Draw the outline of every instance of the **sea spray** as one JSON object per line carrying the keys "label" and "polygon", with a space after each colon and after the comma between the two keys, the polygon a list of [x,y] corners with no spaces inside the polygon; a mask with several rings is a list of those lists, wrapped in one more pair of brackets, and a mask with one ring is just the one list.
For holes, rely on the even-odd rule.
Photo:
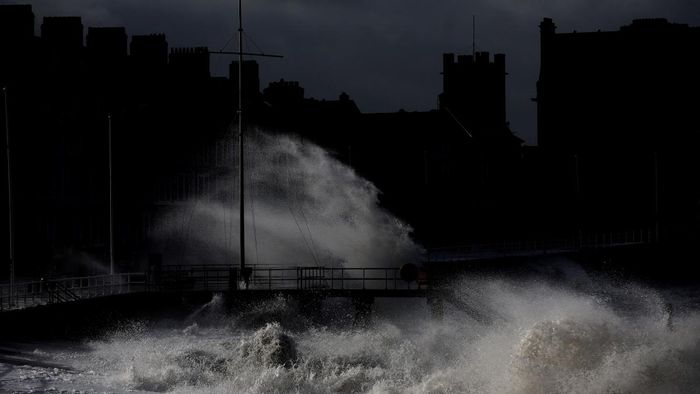
{"label": "sea spray", "polygon": [[[66,351],[38,349],[53,361],[67,364],[79,373],[60,375],[67,379],[61,387],[86,390],[98,387],[121,393],[129,390],[208,393],[293,393],[510,393],[693,392],[700,382],[700,319],[695,300],[684,299],[690,294],[676,289],[655,290],[644,286],[606,281],[599,277],[583,282],[579,276],[572,281],[523,280],[466,277],[453,283],[452,292],[463,302],[499,316],[488,323],[477,321],[448,301],[443,321],[433,321],[423,299],[377,300],[373,325],[363,328],[353,327],[351,321],[344,325],[306,324],[288,330],[282,322],[297,313],[295,303],[281,297],[243,318],[235,315],[216,320],[195,316],[171,327],[145,328],[110,335],[104,340],[87,342],[85,349]],[[676,302],[673,330],[668,329],[664,299]],[[32,368],[41,376],[39,367]]]}
{"label": "sea spray", "polygon": [[[225,312],[225,299],[223,294],[215,293],[210,301],[198,308],[185,319],[185,324],[192,323],[196,326],[201,325],[199,324],[212,325],[219,324],[228,317]],[[192,330],[196,332],[196,329]]]}
{"label": "sea spray", "polygon": [[[247,252],[251,263],[281,266],[346,266],[351,267],[396,266],[420,260],[421,248],[411,240],[409,227],[380,207],[378,189],[320,147],[309,142],[303,142],[288,136],[271,136],[258,132],[248,146],[246,218]],[[218,264],[238,259],[238,208],[237,185],[231,174],[220,174],[217,188],[207,196],[185,203],[162,218],[163,230],[160,235],[166,262],[170,264]]]}

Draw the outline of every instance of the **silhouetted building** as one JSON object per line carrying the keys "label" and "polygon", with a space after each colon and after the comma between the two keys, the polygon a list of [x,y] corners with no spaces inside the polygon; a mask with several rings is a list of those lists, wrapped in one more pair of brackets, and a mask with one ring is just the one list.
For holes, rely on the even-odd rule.
{"label": "silhouetted building", "polygon": [[83,25],[80,17],[44,17],[41,29],[41,38],[47,58],[46,67],[52,77],[59,79],[69,76],[75,76],[80,73],[80,68],[82,59],[83,45]]}
{"label": "silhouetted building", "polygon": [[[309,120],[304,121],[302,113],[304,111],[306,102],[304,89],[298,81],[289,81],[281,79],[277,81],[270,82],[267,87],[263,90],[263,100],[268,114],[273,114],[274,122],[276,128],[285,127],[290,127],[298,129],[294,132],[302,133],[301,129],[308,126],[301,126],[301,123],[309,124]],[[308,135],[308,129],[302,132]]]}
{"label": "silhouetted building", "polygon": [[660,225],[663,240],[680,240],[698,231],[695,217],[700,203],[700,191],[694,179],[700,178],[700,117],[697,112],[700,107],[700,50],[700,27],[671,23],[664,19],[640,19],[615,31],[558,33],[553,19],[545,18],[540,25],[541,39],[541,69],[537,84],[538,142],[546,164],[543,173],[553,195],[566,196],[559,202],[550,202],[578,222],[580,227],[625,228]]}
{"label": "silhouetted building", "polygon": [[500,130],[506,128],[506,94],[505,81],[506,75],[505,54],[496,54],[491,62],[489,52],[476,52],[475,56],[469,55],[459,55],[456,62],[454,54],[449,53],[443,55],[443,93],[439,96],[440,109],[452,113],[468,130]]}
{"label": "silhouetted building", "polygon": [[127,55],[127,35],[124,27],[90,27],[87,34],[86,45],[88,53],[91,63],[98,67],[109,67],[122,66]]}
{"label": "silhouetted building", "polygon": [[132,102],[142,105],[152,105],[155,103],[162,102],[165,95],[167,77],[168,55],[168,43],[164,34],[153,34],[149,35],[138,35],[132,37],[130,45],[129,68],[131,84]]}
{"label": "silhouetted building", "polygon": [[3,54],[0,63],[0,82],[1,86],[15,85],[21,81],[28,81],[38,66],[38,43],[34,35],[34,15],[30,5],[0,5],[0,50]]}
{"label": "silhouetted building", "polygon": [[138,70],[144,72],[162,70],[168,64],[168,43],[164,34],[153,34],[149,35],[138,35],[132,36],[130,47],[130,56],[133,66]]}
{"label": "silhouetted building", "polygon": [[[242,72],[242,77],[243,85],[241,91],[243,98],[244,109],[246,111],[259,109],[260,103],[260,90],[259,67],[257,61],[253,60],[245,60]],[[238,83],[239,61],[233,61],[229,66],[229,79],[231,82],[233,93],[235,107],[238,108]]]}
{"label": "silhouetted building", "polygon": [[172,48],[169,57],[169,61],[172,77],[188,80],[202,80],[210,77],[210,55],[207,47],[196,47],[194,48]]}
{"label": "silhouetted building", "polygon": [[49,47],[72,52],[76,52],[81,50],[83,46],[83,25],[80,17],[44,17],[41,29],[41,37],[44,43]]}
{"label": "silhouetted building", "polygon": [[355,102],[344,92],[340,94],[337,100],[332,100],[309,98],[304,97],[305,91],[298,81],[289,81],[283,79],[269,83],[263,92],[263,98],[264,104],[262,113],[257,117],[257,122],[271,130],[295,134],[303,138],[308,139],[332,151],[339,152],[347,152],[348,139],[352,134],[359,118],[360,112]]}
{"label": "silhouetted building", "polygon": [[0,46],[15,45],[25,43],[34,37],[34,15],[31,5],[0,5]]}
{"label": "silhouetted building", "polygon": [[628,149],[633,148],[656,147],[667,142],[674,144],[700,129],[700,119],[697,114],[700,103],[700,75],[697,71],[700,67],[700,28],[671,23],[663,19],[649,19],[635,20],[632,24],[610,32],[589,32],[557,33],[555,23],[546,17],[540,25],[541,37],[541,65],[538,83],[538,142],[541,148],[572,151],[588,148],[616,147]]}
{"label": "silhouetted building", "polygon": [[304,102],[304,88],[300,86],[299,81],[285,81],[283,78],[278,81],[270,82],[263,92],[263,97],[266,103],[267,103],[274,108],[278,107],[285,108],[298,108]]}

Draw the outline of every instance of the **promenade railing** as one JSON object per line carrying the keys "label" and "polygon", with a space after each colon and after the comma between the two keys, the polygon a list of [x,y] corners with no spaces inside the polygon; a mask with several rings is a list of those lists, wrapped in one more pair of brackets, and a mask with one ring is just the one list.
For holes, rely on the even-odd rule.
{"label": "promenade railing", "polygon": [[20,283],[16,283],[12,286],[6,284],[0,285],[0,311],[25,308],[34,306],[61,303],[99,297],[145,291],[148,284],[146,273],[120,273],[122,274],[61,278],[56,278]]}

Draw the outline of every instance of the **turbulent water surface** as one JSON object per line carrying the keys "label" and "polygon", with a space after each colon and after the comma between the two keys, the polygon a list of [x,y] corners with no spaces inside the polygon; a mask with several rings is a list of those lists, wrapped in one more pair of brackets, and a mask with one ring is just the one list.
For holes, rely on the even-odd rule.
{"label": "turbulent water surface", "polygon": [[[266,301],[243,313],[228,315],[219,296],[184,321],[138,322],[112,330],[101,339],[75,344],[49,343],[13,344],[22,353],[5,357],[0,366],[0,391],[38,392],[66,390],[70,392],[283,393],[535,393],[547,392],[606,393],[694,392],[700,383],[700,317],[695,308],[696,295],[678,290],[664,292],[633,285],[621,285],[581,277],[564,286],[542,281],[523,282],[494,279],[466,279],[454,285],[442,322],[431,319],[425,300],[377,300],[371,325],[353,328],[350,307],[341,300],[327,300],[323,307],[331,318],[314,324],[298,314],[294,301],[281,298]],[[474,319],[475,310],[489,319]],[[668,303],[674,303],[673,314],[669,313]]]}
{"label": "turbulent water surface", "polygon": [[[700,385],[700,311],[698,294],[682,289],[654,289],[591,277],[570,263],[551,266],[556,281],[468,277],[454,282],[445,293],[443,320],[433,320],[425,299],[389,299],[376,301],[370,325],[353,326],[353,309],[349,300],[325,300],[321,319],[312,322],[299,314],[296,301],[279,298],[263,301],[243,312],[228,313],[220,295],[184,320],[137,321],[117,326],[99,338],[78,342],[3,343],[0,338],[0,392],[63,392],[294,393],[613,393],[694,392]],[[289,266],[306,265],[361,267],[415,261],[421,249],[410,240],[410,229],[378,206],[379,190],[316,146],[285,138],[272,142],[265,136],[254,145],[250,184],[254,186],[249,222],[253,222],[249,255],[260,261],[287,261]],[[229,180],[205,199],[191,202],[162,222],[165,260],[184,264],[235,261],[238,255],[233,242],[237,219]]]}

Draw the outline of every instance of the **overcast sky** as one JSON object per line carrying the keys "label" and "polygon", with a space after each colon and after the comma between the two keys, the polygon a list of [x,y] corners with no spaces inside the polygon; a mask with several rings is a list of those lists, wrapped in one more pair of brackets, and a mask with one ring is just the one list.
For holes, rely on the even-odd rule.
{"label": "overcast sky", "polygon": [[[441,53],[471,53],[473,14],[477,19],[477,50],[506,54],[509,75],[507,80],[508,116],[513,130],[530,144],[536,143],[536,106],[530,99],[534,96],[539,63],[539,35],[537,26],[543,17],[553,17],[561,32],[597,30],[615,30],[635,18],[664,17],[679,23],[700,25],[700,0],[433,0],[244,0],[244,28],[259,48],[266,52],[285,54],[285,59],[260,59],[262,85],[277,79],[299,80],[306,90],[307,97],[334,98],[345,90],[364,112],[407,110],[428,110],[436,107],[441,85]],[[84,26],[125,26],[128,34],[166,33],[170,46],[206,46],[220,50],[237,30],[237,0],[30,0],[37,18],[37,34],[43,16],[82,15]],[[227,60],[213,60],[213,73],[225,76]],[[0,0],[2,4],[23,2]],[[235,39],[228,48],[235,49]],[[248,50],[257,51],[250,43]]]}

